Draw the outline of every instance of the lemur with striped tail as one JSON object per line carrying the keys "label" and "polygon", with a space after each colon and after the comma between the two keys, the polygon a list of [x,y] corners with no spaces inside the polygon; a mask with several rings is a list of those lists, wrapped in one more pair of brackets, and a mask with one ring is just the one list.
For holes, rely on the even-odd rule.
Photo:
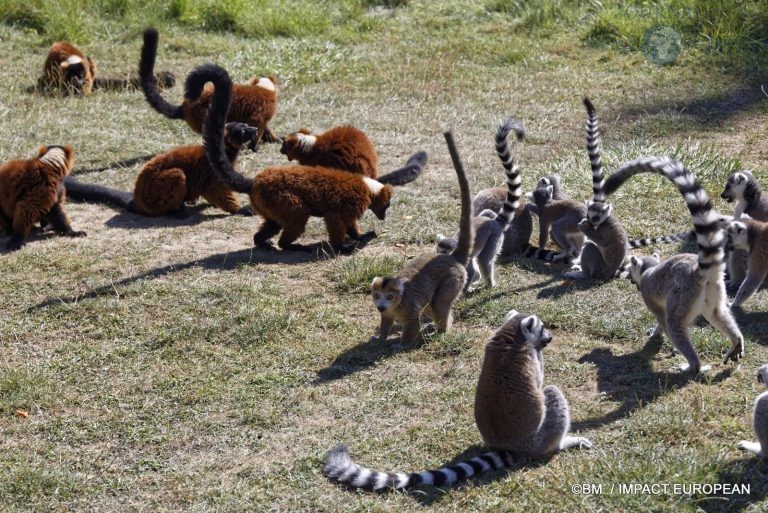
{"label": "lemur with striped tail", "polygon": [[339,445],[330,450],[325,457],[323,473],[332,480],[352,487],[376,490],[412,488],[421,485],[451,486],[461,481],[486,472],[512,467],[561,451],[573,448],[592,448],[591,442],[586,438],[570,436],[570,414],[567,401],[558,387],[553,385],[544,386],[543,349],[552,341],[552,336],[537,316],[512,310],[507,314],[504,324],[496,331],[487,344],[476,390],[474,412],[476,424],[486,445],[491,451],[477,457],[435,470],[412,473],[385,473],[372,470],[353,462],[346,445]]}
{"label": "lemur with striped tail", "polygon": [[607,196],[604,190],[604,180],[600,154],[600,145],[597,115],[594,106],[588,98],[583,99],[588,115],[586,130],[587,134],[587,149],[592,171],[593,198],[587,202],[587,215],[577,226],[587,239],[583,245],[578,260],[569,272],[564,273],[564,277],[570,279],[611,279],[619,275],[627,252],[628,239],[626,231],[618,219],[612,215],[612,205],[605,203]]}
{"label": "lemur with striped tail", "polygon": [[[506,230],[512,220],[520,204],[522,189],[520,177],[520,170],[510,152],[507,140],[509,133],[514,131],[518,137],[522,136],[523,130],[519,121],[513,118],[508,118],[498,126],[495,138],[496,142],[496,150],[502,162],[507,178],[507,187],[508,191],[504,202],[498,212],[488,209],[484,210],[478,215],[473,218],[475,238],[467,268],[467,279],[465,287],[465,291],[469,289],[472,283],[478,278],[478,274],[484,278],[489,288],[495,286],[495,280],[494,273],[496,260],[502,248]],[[451,238],[437,234],[437,253],[449,254],[455,249],[458,235]]]}
{"label": "lemur with striped tail", "polygon": [[680,162],[664,157],[645,157],[628,162],[605,180],[602,191],[606,197],[615,191],[632,176],[641,173],[657,173],[672,181],[683,196],[692,217],[698,249],[698,254],[678,254],[662,262],[653,257],[630,257],[630,278],[637,286],[647,307],[656,318],[657,324],[650,336],[655,337],[666,334],[675,349],[688,360],[681,370],[697,373],[708,368],[702,366],[690,338],[691,329],[697,317],[702,316],[731,342],[731,347],[724,357],[724,363],[730,360],[736,361],[744,355],[744,339],[726,301],[725,287],[723,274],[725,233],[722,227],[720,215],[715,211],[707,194],[693,174]]}

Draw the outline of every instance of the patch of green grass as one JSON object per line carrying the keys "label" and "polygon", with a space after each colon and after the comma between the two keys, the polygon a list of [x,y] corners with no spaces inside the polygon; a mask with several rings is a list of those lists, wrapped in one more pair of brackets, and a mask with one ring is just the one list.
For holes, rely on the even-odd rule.
{"label": "patch of green grass", "polygon": [[341,292],[366,293],[370,291],[371,282],[375,277],[384,276],[391,276],[401,270],[405,263],[404,257],[400,256],[387,255],[374,257],[359,255],[355,255],[350,258],[337,260],[332,267],[331,275]]}

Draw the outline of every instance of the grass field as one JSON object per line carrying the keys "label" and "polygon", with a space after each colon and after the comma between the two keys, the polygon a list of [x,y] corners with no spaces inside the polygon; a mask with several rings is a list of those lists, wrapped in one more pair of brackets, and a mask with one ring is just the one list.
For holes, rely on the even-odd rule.
{"label": "grass field", "polygon": [[[79,178],[130,191],[141,164],[125,162],[200,140],[184,123],[163,119],[137,91],[97,92],[86,98],[47,98],[24,92],[37,78],[50,42],[66,36],[99,62],[99,76],[128,76],[136,70],[143,26],[155,23],[161,35],[157,67],[183,76],[196,65],[210,60],[227,68],[236,81],[274,72],[280,79],[279,111],[271,126],[279,133],[351,123],[367,132],[377,146],[383,171],[398,167],[414,150],[427,149],[431,158],[421,180],[398,190],[385,222],[366,213],[362,225],[380,236],[353,257],[267,252],[251,246],[257,219],[228,216],[202,202],[189,219],[146,218],[97,205],[67,204],[75,228],[89,232],[83,240],[36,234],[20,252],[0,255],[0,510],[15,511],[760,511],[768,509],[764,466],[735,448],[740,439],[753,439],[750,408],[759,391],[754,371],[768,360],[768,296],[761,290],[736,315],[747,340],[746,358],[737,365],[719,363],[727,341],[706,324],[693,330],[697,351],[713,367],[710,375],[688,380],[676,371],[683,358],[670,355],[669,345],[646,344],[643,333],[654,321],[629,281],[562,285],[563,267],[515,260],[497,266],[498,287],[460,299],[453,331],[412,349],[372,343],[379,318],[366,291],[373,276],[397,270],[409,258],[433,248],[436,233],[452,233],[458,224],[458,187],[441,131],[451,126],[475,190],[504,183],[491,138],[499,119],[512,114],[525,121],[528,141],[514,147],[527,191],[543,173],[560,172],[568,195],[586,200],[592,187],[584,141],[582,96],[590,95],[600,114],[604,163],[609,172],[630,158],[651,154],[676,154],[698,175],[722,213],[733,209],[718,198],[728,173],[744,166],[768,185],[767,78],[758,72],[765,63],[766,2],[682,2],[622,9],[617,2],[401,1],[343,1],[327,9],[322,2],[166,2],[147,8],[133,0],[0,1],[0,133],[0,161],[31,157],[40,143],[73,144]],[[483,450],[471,411],[484,343],[512,308],[538,314],[556,337],[546,351],[545,383],[559,385],[570,402],[573,430],[593,441],[594,449],[557,454],[546,462],[487,476],[453,489],[424,488],[410,493],[357,493],[329,483],[320,473],[323,454],[336,443],[346,442],[357,462],[381,470],[415,471],[433,468]],[[614,210],[632,237],[674,233],[691,225],[682,197],[662,178],[642,176],[614,195]],[[642,31],[656,23],[671,25],[682,35],[683,51],[672,66],[653,65],[641,52]],[[750,494],[617,493],[621,484],[750,484]],[[285,161],[275,144],[243,157],[238,167],[249,174]],[[324,240],[322,220],[312,220],[300,243]],[[573,484],[603,484],[602,494],[575,495]],[[179,85],[164,94],[174,102],[182,97]],[[658,247],[667,256],[692,247]]]}

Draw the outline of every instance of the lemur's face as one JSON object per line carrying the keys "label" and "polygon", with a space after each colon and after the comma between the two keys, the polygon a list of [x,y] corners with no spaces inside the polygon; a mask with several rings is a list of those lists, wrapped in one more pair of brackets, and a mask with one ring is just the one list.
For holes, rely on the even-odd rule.
{"label": "lemur's face", "polygon": [[744,223],[737,221],[732,221],[728,226],[726,230],[727,241],[726,242],[726,248],[730,250],[735,249],[744,249],[749,250],[747,227]]}
{"label": "lemur's face", "polygon": [[373,301],[377,309],[380,313],[384,313],[397,307],[401,302],[404,291],[404,285],[401,279],[390,277],[375,277],[371,286],[371,292]]}
{"label": "lemur's face", "polygon": [[748,178],[746,174],[742,172],[738,172],[729,176],[725,186],[724,190],[721,194],[721,198],[725,199],[728,203],[738,200],[743,199],[744,192],[747,186]]}
{"label": "lemur's face", "polygon": [[455,249],[457,245],[457,240],[452,237],[446,237],[441,234],[437,234],[437,242],[436,249],[438,254],[448,254],[452,253]]}
{"label": "lemur's face", "polygon": [[595,228],[604,222],[612,213],[612,205],[601,202],[597,202],[590,200],[587,203],[587,218]]}
{"label": "lemur's face", "polygon": [[630,256],[630,266],[629,270],[630,276],[630,281],[636,285],[640,286],[642,279],[642,275],[646,270],[654,267],[660,264],[660,259],[659,254],[654,252],[651,256],[644,256],[642,257]]}
{"label": "lemur's face", "polygon": [[299,158],[302,154],[306,153],[313,148],[316,141],[316,137],[310,134],[310,131],[302,127],[300,130],[284,137],[280,149],[280,153],[286,155],[289,161]]}
{"label": "lemur's face", "polygon": [[226,123],[225,130],[225,137],[229,144],[239,147],[247,144],[253,151],[256,151],[256,143],[258,139],[258,128],[250,126],[244,123],[234,122]]}

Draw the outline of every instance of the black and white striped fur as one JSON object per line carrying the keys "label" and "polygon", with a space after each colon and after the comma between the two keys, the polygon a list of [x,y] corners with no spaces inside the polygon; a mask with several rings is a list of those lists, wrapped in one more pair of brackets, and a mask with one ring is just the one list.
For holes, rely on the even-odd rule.
{"label": "black and white striped fur", "polygon": [[593,189],[593,201],[598,202],[605,202],[606,196],[603,191],[603,177],[604,175],[601,162],[598,120],[595,108],[591,101],[585,97],[583,101],[587,111],[587,123],[586,127],[587,135],[587,149],[592,171]]}
{"label": "black and white striped fur", "polygon": [[[506,229],[514,218],[515,212],[519,207],[522,190],[520,171],[510,151],[507,139],[510,132],[514,132],[518,140],[525,136],[521,123],[513,118],[509,118],[499,124],[495,137],[495,148],[504,168],[507,180],[507,197],[498,212],[488,209],[484,210],[478,215],[473,218],[475,234],[474,242],[467,268],[467,279],[465,290],[469,289],[471,285],[479,276],[483,276],[489,288],[495,286],[494,268],[496,260],[503,246]],[[457,236],[449,237],[437,234],[437,253],[450,254],[456,246]]]}
{"label": "black and white striped fur", "polygon": [[665,236],[637,239],[629,240],[626,246],[629,249],[637,249],[653,245],[664,244],[688,241],[695,239],[695,231],[691,230],[688,230]]}
{"label": "black and white striped fur", "polygon": [[525,463],[527,459],[516,457],[507,451],[492,451],[463,462],[433,470],[407,474],[399,472],[384,473],[361,466],[352,460],[346,445],[340,444],[331,449],[326,455],[323,470],[324,475],[335,481],[352,487],[372,490],[413,488],[420,485],[449,486],[483,473],[516,466]]}
{"label": "black and white striped fur", "polygon": [[688,254],[676,255],[655,266],[635,257],[630,257],[630,271],[633,281],[637,284],[646,305],[656,318],[657,324],[651,336],[667,335],[675,349],[685,357],[688,363],[682,368],[695,373],[707,369],[701,367],[699,358],[690,340],[691,326],[700,315],[731,341],[731,347],[724,357],[724,362],[731,360],[736,361],[744,355],[744,340],[726,301],[724,278],[724,251],[725,233],[722,228],[721,217],[714,209],[708,195],[696,178],[681,162],[664,157],[644,157],[629,162],[605,180],[604,191],[607,197],[633,176],[640,173],[657,173],[673,182],[683,196],[692,217],[698,250],[697,255]]}

